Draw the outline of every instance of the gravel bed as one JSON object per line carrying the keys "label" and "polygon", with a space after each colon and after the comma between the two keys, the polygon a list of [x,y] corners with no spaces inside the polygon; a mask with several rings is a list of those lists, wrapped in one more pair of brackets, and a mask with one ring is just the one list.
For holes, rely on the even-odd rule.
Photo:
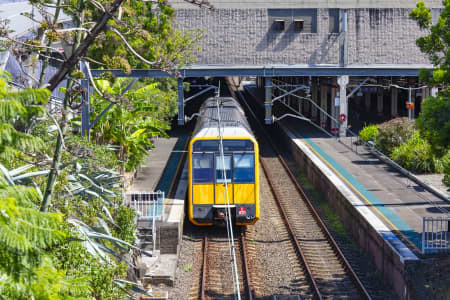
{"label": "gravel bed", "polygon": [[305,192],[311,201],[314,207],[329,231],[361,281],[373,299],[398,299],[392,288],[383,280],[382,276],[377,270],[369,257],[351,238],[340,223],[338,217],[329,210],[326,202],[320,192],[319,193],[299,169],[291,157],[284,157],[287,162],[289,167],[300,183]]}
{"label": "gravel bed", "polygon": [[247,236],[249,247],[253,248],[250,252],[249,258],[250,270],[255,291],[258,298],[268,298],[272,295],[302,295],[303,299],[308,299],[308,294],[309,284],[305,279],[303,271],[297,262],[297,258],[287,231],[282,220],[268,183],[261,168],[260,177],[260,189],[261,218],[255,225],[247,227]]}
{"label": "gravel bed", "polygon": [[201,234],[199,234],[198,229],[191,224],[187,218],[185,218],[179,258],[175,278],[175,282],[173,287],[162,287],[169,292],[169,299],[194,299],[192,296],[196,291],[200,283],[200,277],[202,242]]}
{"label": "gravel bed", "polygon": [[[260,177],[261,182],[260,186],[261,218],[255,225],[247,226],[247,245],[250,271],[253,288],[258,299],[273,299],[271,295],[301,295],[303,299],[309,299],[309,284],[305,279],[303,271],[297,262],[297,258],[291,242],[280,215],[268,183],[261,168]],[[193,226],[186,218],[184,225],[182,240],[174,287],[161,286],[158,288],[169,292],[169,299],[192,299],[199,286],[199,278],[201,263],[201,252],[202,246],[201,233],[204,229]],[[213,235],[212,231],[209,236]]]}

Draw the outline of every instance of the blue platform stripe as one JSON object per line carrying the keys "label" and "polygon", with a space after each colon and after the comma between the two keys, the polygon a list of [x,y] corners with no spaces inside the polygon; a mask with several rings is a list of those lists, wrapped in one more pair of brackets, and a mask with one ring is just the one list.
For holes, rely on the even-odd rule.
{"label": "blue platform stripe", "polygon": [[419,248],[421,247],[421,237],[419,233],[415,231],[402,219],[394,212],[392,210],[385,206],[385,204],[369,191],[354,177],[344,168],[332,158],[316,144],[311,140],[307,138],[300,134],[300,135],[309,145],[331,165],[356,189],[394,225],[406,238]]}
{"label": "blue platform stripe", "polygon": [[168,196],[169,190],[172,182],[176,174],[177,167],[182,156],[186,143],[188,136],[180,136],[178,139],[168,160],[162,176],[161,177],[156,187],[156,189],[164,192],[166,197]]}

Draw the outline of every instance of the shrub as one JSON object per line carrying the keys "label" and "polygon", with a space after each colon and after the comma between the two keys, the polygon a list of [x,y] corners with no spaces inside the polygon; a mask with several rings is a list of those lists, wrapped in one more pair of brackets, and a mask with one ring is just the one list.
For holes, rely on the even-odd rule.
{"label": "shrub", "polygon": [[444,173],[444,177],[442,181],[446,186],[450,188],[450,150],[448,150],[446,155],[443,156],[441,160],[443,165]]}
{"label": "shrub", "polygon": [[367,125],[369,126],[365,126],[360,132],[359,135],[360,139],[364,141],[365,142],[371,141],[375,142],[379,134],[378,126],[376,125]]}
{"label": "shrub", "polygon": [[391,158],[400,165],[412,172],[423,173],[429,173],[442,172],[442,162],[434,155],[432,151],[431,146],[427,141],[420,137],[419,133],[417,131],[410,140],[406,143],[399,146],[395,147],[391,154]]}
{"label": "shrub", "polygon": [[394,149],[399,146],[408,142],[414,134],[414,123],[409,121],[407,118],[397,118],[378,125],[379,134],[376,141],[377,146],[384,154],[390,155]]}

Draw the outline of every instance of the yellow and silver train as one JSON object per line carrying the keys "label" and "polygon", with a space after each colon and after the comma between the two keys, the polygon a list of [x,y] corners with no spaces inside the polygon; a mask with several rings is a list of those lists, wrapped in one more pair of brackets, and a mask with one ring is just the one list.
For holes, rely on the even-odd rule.
{"label": "yellow and silver train", "polygon": [[[259,155],[257,142],[245,117],[244,112],[237,101],[228,97],[214,97],[205,101],[200,109],[198,119],[189,146],[188,162],[189,166],[188,197],[188,212],[190,221],[196,225],[213,225],[224,221],[227,201],[230,205],[233,222],[237,225],[243,225],[254,224],[259,218],[260,211],[259,202]],[[220,116],[221,132],[224,156],[220,155],[219,144],[218,110]],[[228,200],[227,200],[226,189],[228,193]]]}

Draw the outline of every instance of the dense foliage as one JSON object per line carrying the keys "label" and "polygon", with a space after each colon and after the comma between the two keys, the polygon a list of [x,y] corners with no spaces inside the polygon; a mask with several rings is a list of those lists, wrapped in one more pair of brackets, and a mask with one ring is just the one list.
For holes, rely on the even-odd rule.
{"label": "dense foliage", "polygon": [[443,171],[442,163],[433,153],[430,145],[425,139],[421,138],[419,132],[416,132],[407,143],[405,143],[395,148],[391,154],[391,158],[396,162],[406,169],[416,173],[439,173]]}
{"label": "dense foliage", "polygon": [[[81,97],[86,91],[79,83],[85,76],[78,68],[78,60],[82,57],[96,67],[119,68],[127,72],[132,68],[160,68],[174,72],[181,65],[192,61],[192,51],[198,34],[178,31],[173,28],[173,10],[165,1],[117,0],[34,0],[30,3],[43,16],[35,35],[27,35],[31,40],[16,40],[7,27],[7,21],[0,20],[0,45],[31,66],[39,61],[44,62],[38,79],[28,73],[27,85],[36,89],[12,91],[6,82],[12,79],[5,73],[0,73],[0,299],[120,299],[128,295],[130,283],[135,291],[146,293],[131,283],[123,281],[127,276],[127,269],[135,268],[133,258],[141,250],[134,246],[136,237],[135,212],[124,205],[122,175],[125,170],[132,171],[143,161],[151,144],[151,137],[165,135],[169,120],[176,111],[176,98],[169,88],[174,86],[174,79],[158,82],[151,80],[139,82],[135,88],[121,96],[125,81],[106,75],[104,81],[98,81],[99,90],[92,99],[93,107],[91,121],[109,104],[114,103],[113,108],[97,123],[92,135],[92,142],[80,138],[75,119],[70,122],[71,115],[80,111]],[[37,88],[45,85],[44,76],[51,56],[53,63],[61,62],[62,66],[56,74],[68,74],[66,87],[60,89],[64,94],[63,107],[58,107],[50,114],[45,110],[50,90]],[[100,18],[109,19],[92,45],[85,42],[94,36],[91,29],[98,28]],[[55,43],[60,43],[66,48],[63,54],[56,49],[50,50]],[[79,49],[87,49],[74,59],[66,59]],[[61,19],[62,13],[71,20],[62,26]],[[122,5],[110,13],[113,3]],[[33,21],[33,15],[24,13]],[[195,1],[199,6],[204,1]]]}
{"label": "dense foliage", "polygon": [[[173,93],[166,93],[158,88],[158,83],[152,83],[137,89],[128,90],[121,98],[120,102],[115,104],[93,127],[92,134],[95,139],[98,143],[105,143],[118,146],[117,156],[120,161],[124,163],[125,170],[129,171],[138,167],[144,160],[148,150],[152,147],[151,138],[157,136],[166,137],[164,130],[170,128],[165,124],[163,116],[170,117],[174,115],[176,111],[174,107],[177,99]],[[112,86],[107,80],[98,80],[97,83],[102,92],[118,97],[128,84],[127,80],[118,78]],[[96,95],[91,102],[96,112],[93,117],[97,115],[109,105],[109,101]],[[159,119],[163,119],[162,123]]]}
{"label": "dense foliage", "polygon": [[367,126],[366,126],[360,131],[359,136],[360,139],[365,142],[372,141],[372,142],[376,142],[376,140],[379,134],[378,126],[376,125],[369,125]]}
{"label": "dense foliage", "polygon": [[390,155],[394,149],[394,148],[406,143],[413,136],[414,132],[414,123],[412,123],[406,118],[396,118],[386,122],[378,126],[379,134],[376,143],[378,148],[385,154]]}
{"label": "dense foliage", "polygon": [[419,117],[416,122],[417,127],[420,131],[422,136],[428,140],[433,147],[433,149],[436,153],[441,154],[445,153],[450,147],[450,97],[443,95],[439,95],[436,97],[428,97],[422,104],[422,110]]}
{"label": "dense foliage", "polygon": [[[439,88],[438,96],[434,97],[428,97],[422,104],[422,111],[417,121],[417,127],[422,135],[431,145],[433,151],[436,155],[440,156],[444,155],[443,160],[445,166],[447,163],[445,158],[450,148],[450,92],[449,88],[450,84],[450,40],[449,36],[450,28],[450,0],[443,0],[443,9],[437,21],[433,25],[430,9],[426,7],[424,1],[419,1],[416,8],[410,14],[411,18],[417,21],[418,25],[427,33],[415,42],[422,52],[426,54],[434,66],[434,70],[421,70],[419,76],[422,81],[427,83],[431,87]],[[450,168],[446,167],[444,169],[445,174],[444,183],[450,187]]]}

